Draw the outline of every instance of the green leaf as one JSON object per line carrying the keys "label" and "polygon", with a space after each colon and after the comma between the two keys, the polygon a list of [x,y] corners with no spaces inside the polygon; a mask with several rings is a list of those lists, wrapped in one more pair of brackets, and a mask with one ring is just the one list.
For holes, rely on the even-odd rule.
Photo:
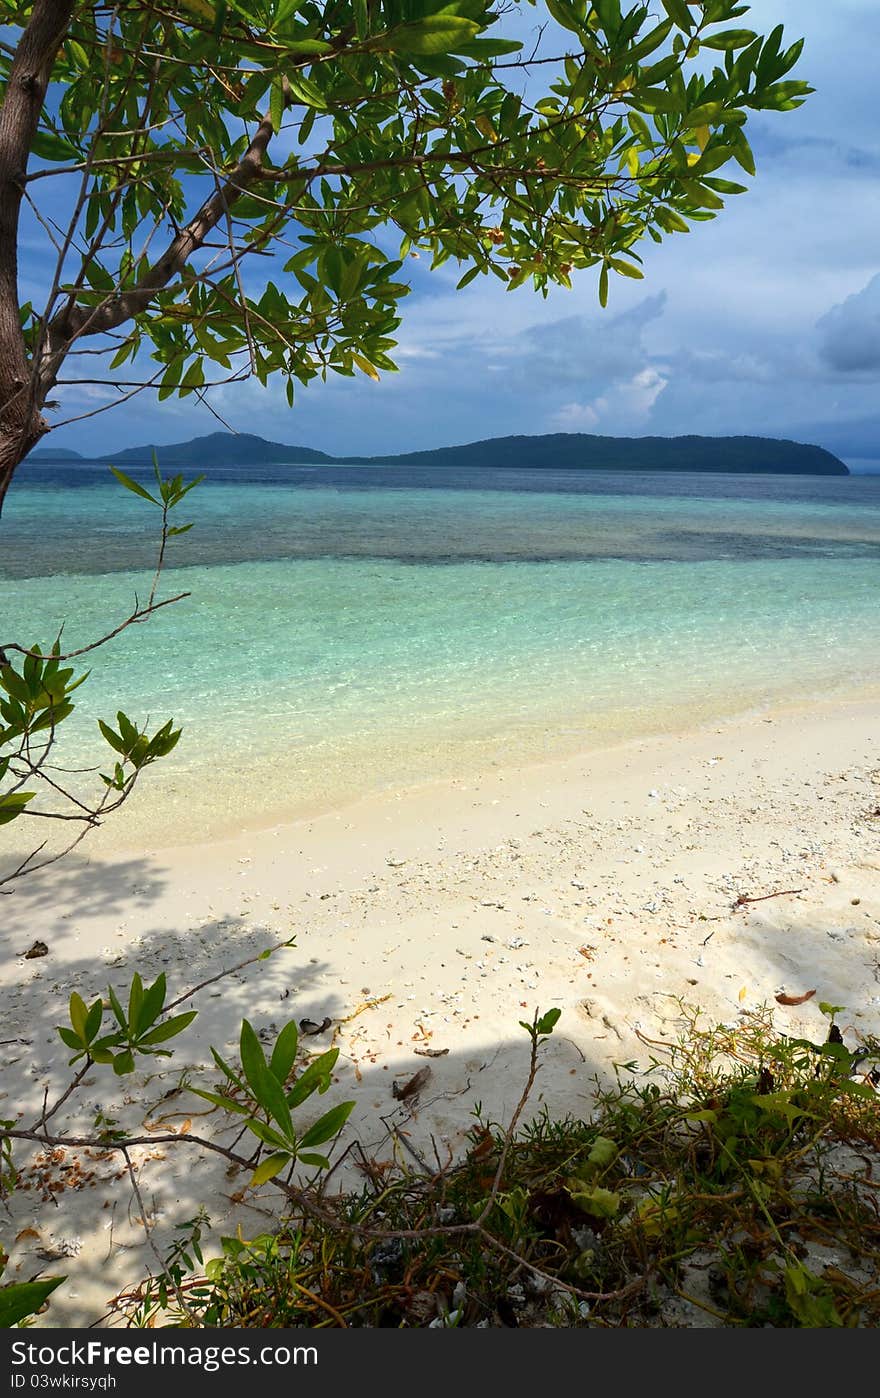
{"label": "green leaf", "polygon": [[9,1329],[27,1317],[36,1314],[53,1291],[66,1280],[66,1277],[53,1277],[38,1281],[18,1283],[0,1287],[0,1329]]}
{"label": "green leaf", "polygon": [[339,1055],[339,1048],[333,1048],[321,1055],[308,1066],[296,1081],[292,1089],[287,1095],[287,1101],[290,1108],[294,1109],[316,1091],[323,1094],[331,1084],[331,1073]]}
{"label": "green leaf", "polygon": [[270,1070],[280,1083],[284,1084],[289,1076],[296,1057],[299,1037],[296,1022],[291,1020],[281,1031],[274,1047],[269,1064]]}
{"label": "green leaf", "polygon": [[557,1008],[552,1008],[545,1013],[537,1022],[536,1029],[537,1034],[546,1036],[552,1034],[554,1028],[561,1016],[561,1009]]}
{"label": "green leaf", "polygon": [[285,99],[281,79],[279,78],[273,82],[270,94],[270,103],[269,112],[274,132],[277,134],[281,129],[285,105]]}
{"label": "green leaf", "polygon": [[290,90],[302,103],[311,108],[320,111],[327,110],[328,103],[324,94],[314,83],[300,74],[289,76],[288,83]]}
{"label": "green leaf", "polygon": [[373,40],[368,41],[364,47],[381,49],[402,54],[427,55],[447,54],[454,51],[458,42],[466,43],[476,38],[479,32],[479,24],[457,15],[439,13],[427,16],[415,22],[398,26]]}
{"label": "green leaf", "polygon": [[268,1069],[262,1047],[250,1022],[245,1019],[242,1023],[240,1034],[240,1054],[243,1070],[248,1083],[255,1094],[258,1093]]}
{"label": "green leaf", "polygon": [[749,144],[744,134],[738,129],[731,143],[734,157],[742,168],[750,175],[754,177],[756,173],[756,167],[754,157]]}
{"label": "green leaf", "polygon": [[312,1153],[305,1153],[298,1156],[298,1161],[304,1164],[315,1166],[324,1169],[329,1169],[329,1160],[323,1155]]}
{"label": "green leaf", "polygon": [[144,994],[140,1013],[139,1024],[142,1029],[148,1029],[162,1011],[166,995],[166,977],[164,972],[159,974],[155,982]]}
{"label": "green leaf", "polygon": [[326,1113],[301,1137],[300,1146],[307,1148],[323,1144],[337,1135],[345,1124],[354,1107],[354,1101],[340,1104]]}
{"label": "green leaf", "polygon": [[120,470],[112,466],[109,469],[116,478],[126,489],[156,505],[161,503],[143,487]]}
{"label": "green leaf", "polygon": [[814,1274],[799,1261],[787,1265],[784,1275],[785,1295],[791,1312],[804,1328],[835,1328],[843,1326],[843,1322],[836,1308],[834,1293],[829,1283]]}
{"label": "green leaf", "polygon": [[239,1078],[212,1045],[210,1051],[215,1062],[218,1067],[224,1073],[225,1077],[241,1090],[245,1090],[244,1084],[240,1077]]}
{"label": "green leaf", "polygon": [[633,279],[642,279],[644,274],[640,268],[632,264],[617,258],[610,258],[608,264],[617,273]]}
{"label": "green leaf", "polygon": [[127,1021],[131,1037],[137,1037],[140,1024],[140,1016],[144,997],[142,980],[139,973],[135,972],[132,977],[129,994],[128,1011]]}
{"label": "green leaf", "polygon": [[81,1041],[86,1042],[86,1028],[88,1017],[88,1010],[81,996],[72,991],[69,1002],[69,1014],[71,1023],[77,1035]]}
{"label": "green leaf", "polygon": [[580,36],[583,32],[584,26],[573,5],[567,0],[545,0],[546,8],[554,20],[562,27]]}
{"label": "green leaf", "polygon": [[846,1079],[841,1079],[838,1085],[840,1091],[846,1095],[877,1103],[877,1091],[870,1083],[862,1081],[854,1081]]}
{"label": "green leaf", "polygon": [[120,736],[103,720],[98,720],[98,725],[101,732],[111,747],[121,755],[126,755],[127,750],[126,745]]}
{"label": "green leaf", "polygon": [[778,1091],[765,1094],[755,1094],[750,1097],[750,1101],[760,1110],[768,1114],[781,1116],[793,1124],[801,1118],[812,1118],[815,1114],[794,1103],[788,1093],[784,1091]]}
{"label": "green leaf", "polygon": [[108,995],[114,1015],[120,1027],[123,1031],[127,1031],[127,1022],[120,1002],[112,986],[108,986]]}
{"label": "green leaf", "polygon": [[724,104],[719,101],[711,101],[700,105],[688,112],[685,118],[686,126],[692,130],[702,126],[708,126],[718,121],[724,110]]}
{"label": "green leaf", "polygon": [[572,1202],[590,1216],[600,1219],[608,1219],[613,1218],[619,1213],[622,1195],[599,1186],[589,1189],[579,1189],[575,1192],[571,1192]]}
{"label": "green leaf", "polygon": [[265,1159],[257,1166],[249,1182],[249,1187],[254,1188],[264,1183],[280,1173],[286,1167],[290,1165],[292,1157],[289,1152],[276,1152]]}
{"label": "green leaf", "polygon": [[516,52],[521,52],[524,46],[520,41],[499,39],[479,38],[458,45],[455,52],[466,57],[471,57],[484,61],[489,58],[503,56]]}
{"label": "green leaf", "polygon": [[286,53],[295,57],[319,56],[333,52],[333,45],[325,41],[316,39],[304,39],[285,42],[284,48]]}
{"label": "green leaf", "polygon": [[29,730],[31,734],[58,727],[73,710],[74,705],[65,703],[59,704],[53,702],[48,705],[44,714],[31,723]]}
{"label": "green leaf", "polygon": [[698,162],[691,167],[694,172],[702,177],[719,168],[730,161],[734,155],[734,151],[732,147],[720,145],[707,149],[702,153]]}
{"label": "green leaf", "polygon": [[20,791],[0,797],[0,826],[9,823],[17,818],[28,803],[36,797],[37,793]]}
{"label": "green leaf", "polygon": [[374,366],[366,359],[361,355],[352,350],[352,360],[361,371],[368,377],[375,382],[379,382],[380,377]]}
{"label": "green leaf", "polygon": [[757,36],[753,31],[745,29],[730,29],[716,35],[701,37],[701,47],[717,50],[727,51],[748,46]]}
{"label": "green leaf", "polygon": [[257,1118],[248,1116],[247,1123],[247,1128],[263,1142],[277,1149],[282,1149],[289,1153],[293,1147],[293,1141],[286,1139],[276,1130]]}
{"label": "green leaf", "polygon": [[475,265],[466,272],[457,283],[456,290],[461,290],[469,284],[480,274],[481,268],[479,265]]}
{"label": "green leaf", "polygon": [[182,1032],[197,1017],[197,1011],[193,1010],[171,1018],[163,1022],[138,1038],[137,1046],[141,1048],[165,1042]]}
{"label": "green leaf", "polygon": [[31,144],[31,151],[37,158],[52,162],[79,162],[81,158],[80,153],[72,143],[54,132],[46,131],[40,131],[35,136]]}
{"label": "green leaf", "polygon": [[88,1012],[85,1029],[85,1037],[87,1042],[91,1043],[96,1036],[100,1029],[103,1017],[103,1003],[99,996],[93,1003]]}
{"label": "green leaf", "polygon": [[196,1095],[223,1109],[239,1115],[248,1115],[249,1109],[234,1099],[222,1094],[217,1094],[198,1088],[189,1089]]}
{"label": "green leaf", "polygon": [[679,110],[679,102],[671,93],[664,88],[656,87],[641,87],[630,92],[626,95],[632,106],[639,110],[650,114],[659,113],[677,114]]}
{"label": "green leaf", "polygon": [[134,748],[140,735],[138,730],[124,712],[120,710],[117,713],[117,720],[120,734],[127,746],[128,750]]}
{"label": "green leaf", "polygon": [[672,28],[672,21],[667,19],[648,32],[649,33],[635,43],[628,56],[630,62],[640,62],[652,53],[663,43],[670,33]]}
{"label": "green leaf", "polygon": [[185,391],[189,391],[203,386],[205,382],[204,366],[201,358],[197,357],[190,364],[180,382],[180,390],[181,396],[185,396]]}
{"label": "green leaf", "polygon": [[290,1110],[281,1085],[270,1070],[256,1034],[248,1021],[243,1020],[240,1039],[240,1048],[243,1070],[256,1100],[273,1118],[288,1140],[292,1138],[293,1132]]}
{"label": "green leaf", "polygon": [[618,1148],[614,1140],[598,1135],[590,1150],[587,1159],[587,1164],[597,1170],[604,1170],[617,1158]]}
{"label": "green leaf", "polygon": [[663,7],[670,18],[677,26],[688,33],[692,32],[694,22],[687,4],[685,0],[661,0]]}

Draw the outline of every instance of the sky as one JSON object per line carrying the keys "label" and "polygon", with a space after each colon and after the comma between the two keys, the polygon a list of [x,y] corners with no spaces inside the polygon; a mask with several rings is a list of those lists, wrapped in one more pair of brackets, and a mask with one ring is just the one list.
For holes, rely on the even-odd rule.
{"label": "sky", "polygon": [[[855,468],[880,462],[880,125],[877,118],[877,54],[880,50],[880,4],[868,0],[755,0],[748,23],[764,32],[784,21],[787,39],[807,39],[797,72],[817,90],[795,113],[757,115],[747,127],[758,164],[758,178],[713,221],[656,245],[644,242],[645,281],[613,278],[607,309],[598,306],[596,271],[580,272],[570,291],[558,287],[546,301],[526,288],[509,294],[495,278],[480,278],[458,293],[455,263],[431,273],[425,262],[409,262],[413,293],[403,301],[396,374],[383,374],[380,383],[336,377],[298,391],[294,409],[287,409],[282,382],[263,389],[254,382],[220,389],[213,400],[233,429],[340,454],[389,454],[514,433],[589,432],[614,435],[751,434],[793,438],[826,446]],[[51,445],[87,452],[142,443],[178,441],[217,430],[217,420],[191,399],[157,404],[148,396],[56,433]],[[24,283],[38,283],[44,266],[26,251],[21,264]],[[67,396],[60,417],[96,405]]]}

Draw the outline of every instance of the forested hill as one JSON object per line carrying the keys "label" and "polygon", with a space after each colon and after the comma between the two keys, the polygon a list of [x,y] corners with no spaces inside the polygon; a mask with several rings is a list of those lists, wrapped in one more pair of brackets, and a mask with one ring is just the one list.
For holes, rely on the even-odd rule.
{"label": "forested hill", "polygon": [[33,450],[28,459],[34,462],[104,462],[121,467],[152,465],[154,453],[162,467],[180,466],[195,469],[209,469],[212,464],[226,466],[275,463],[333,463],[333,457],[312,448],[273,442],[252,434],[237,434],[219,431],[180,443],[160,445],[148,444],[90,456],[47,446]]}
{"label": "forested hill", "polygon": [[252,434],[220,431],[185,442],[158,446],[148,445],[125,449],[110,456],[99,458],[120,466],[152,463],[154,450],[162,466],[183,466],[202,469],[215,465],[258,464],[293,462],[330,463],[335,459],[326,454],[311,448],[268,441]]}
{"label": "forested hill", "polygon": [[393,463],[416,465],[641,471],[848,475],[845,463],[825,449],[788,440],[746,436],[728,437],[689,436],[632,438],[560,433],[537,436],[513,436],[489,439],[457,446],[384,457],[345,458],[362,464]]}
{"label": "forested hill", "polygon": [[[161,446],[143,445],[89,458],[121,466],[150,465],[155,450],[161,466],[210,470],[211,466],[239,466],[291,463],[443,466],[477,468],[568,469],[630,471],[847,475],[849,471],[841,460],[823,448],[787,440],[746,436],[728,437],[691,436],[622,438],[582,434],[556,434],[493,438],[461,445],[394,455],[334,457],[310,448],[267,441],[253,434],[214,433],[185,442]],[[47,446],[32,452],[30,460],[62,463],[88,459],[71,451]]]}

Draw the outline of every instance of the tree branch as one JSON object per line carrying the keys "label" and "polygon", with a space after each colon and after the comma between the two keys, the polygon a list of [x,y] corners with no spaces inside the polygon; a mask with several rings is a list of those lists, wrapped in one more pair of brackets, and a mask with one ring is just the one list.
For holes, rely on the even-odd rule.
{"label": "tree branch", "polygon": [[25,391],[29,377],[29,365],[19,314],[18,277],[18,238],[20,214],[28,163],[52,69],[75,6],[75,0],[36,0],[13,59],[0,112],[0,509],[15,467],[20,459],[48,429],[32,394]]}
{"label": "tree branch", "polygon": [[68,304],[50,322],[47,351],[39,373],[45,390],[49,389],[71,344],[82,336],[106,333],[140,314],[150,303],[155,295],[180,273],[193,253],[200,248],[209,234],[226,216],[228,211],[259,174],[273,133],[272,119],[267,115],[263,119],[247,151],[223,185],[206,200],[192,220],[179,232],[159,259],[151,266],[137,285],[125,292],[118,292],[94,309]]}

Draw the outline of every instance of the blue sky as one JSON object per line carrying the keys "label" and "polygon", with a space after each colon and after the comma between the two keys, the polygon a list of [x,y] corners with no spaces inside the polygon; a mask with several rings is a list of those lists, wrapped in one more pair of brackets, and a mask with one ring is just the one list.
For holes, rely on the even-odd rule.
{"label": "blue sky", "polygon": [[[397,373],[378,382],[337,378],[299,391],[293,411],[287,408],[282,386],[236,385],[217,391],[216,404],[233,428],[333,452],[388,453],[505,434],[580,431],[626,435],[743,432],[818,441],[852,463],[880,459],[880,127],[876,112],[880,6],[872,0],[755,0],[750,23],[765,32],[782,20],[789,38],[807,38],[799,73],[818,90],[794,113],[757,117],[749,126],[759,172],[748,194],[733,199],[719,219],[657,245],[644,245],[645,281],[614,280],[607,309],[598,308],[595,274],[582,272],[571,290],[556,289],[545,302],[526,289],[510,294],[492,277],[456,293],[454,265],[432,273],[420,262],[409,263],[413,292],[404,302]],[[216,430],[217,421],[194,401],[155,403],[146,397],[58,432],[52,444],[87,451],[148,441],[173,441]],[[38,285],[45,264],[26,252],[22,264],[23,281]],[[59,418],[98,404],[68,396]]]}

